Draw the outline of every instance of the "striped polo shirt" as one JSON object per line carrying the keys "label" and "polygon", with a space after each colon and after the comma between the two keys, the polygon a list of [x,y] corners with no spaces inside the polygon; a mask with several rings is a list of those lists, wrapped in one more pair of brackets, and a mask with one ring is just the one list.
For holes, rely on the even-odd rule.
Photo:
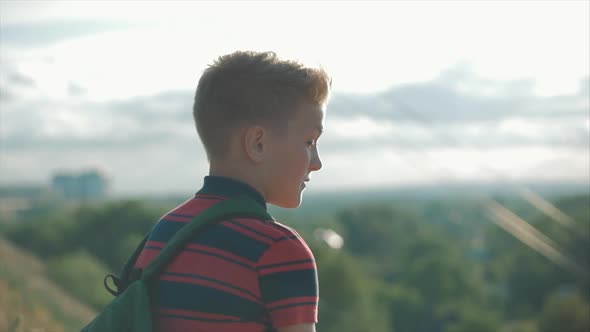
{"label": "striped polo shirt", "polygon": [[[181,331],[210,332],[261,332],[296,324],[317,322],[318,294],[317,270],[312,252],[296,231],[273,220],[263,220],[248,218],[234,218],[223,220],[206,229],[187,244],[181,253],[173,259],[154,284],[152,310],[154,331],[167,332]],[[147,266],[177,231],[202,211],[220,201],[238,195],[248,195],[266,208],[264,198],[254,189],[246,184],[229,178],[207,176],[203,187],[195,196],[163,216],[154,227],[135,265],[138,269]]]}

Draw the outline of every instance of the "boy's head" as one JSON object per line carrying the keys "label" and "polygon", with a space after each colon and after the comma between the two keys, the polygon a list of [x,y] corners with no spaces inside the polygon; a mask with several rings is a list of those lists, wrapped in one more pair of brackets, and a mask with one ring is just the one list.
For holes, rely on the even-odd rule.
{"label": "boy's head", "polygon": [[[227,170],[231,169],[227,163],[237,163],[242,156],[246,163],[228,173],[242,172],[247,174],[231,174],[243,179],[248,178],[249,182],[264,195],[268,202],[280,206],[291,207],[299,205],[301,189],[310,172],[321,168],[315,142],[321,133],[324,106],[328,98],[331,81],[324,70],[306,67],[300,63],[279,59],[273,52],[236,52],[218,58],[203,74],[198,84],[193,111],[197,130],[211,163]],[[301,140],[309,155],[298,154],[295,140]],[[297,196],[292,188],[288,193],[281,193],[281,187],[294,187],[296,181],[300,181]],[[289,170],[298,162],[300,170]],[[297,175],[305,165],[306,169],[303,175]]]}

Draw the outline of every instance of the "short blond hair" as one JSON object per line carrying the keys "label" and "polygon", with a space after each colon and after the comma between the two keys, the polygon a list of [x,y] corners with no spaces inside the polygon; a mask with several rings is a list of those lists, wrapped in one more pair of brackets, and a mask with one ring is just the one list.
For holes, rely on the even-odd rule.
{"label": "short blond hair", "polygon": [[323,69],[307,67],[299,62],[279,59],[274,52],[239,51],[234,53],[222,56],[206,69],[200,79],[196,90],[193,111],[193,115],[198,133],[210,160],[224,155],[227,151],[231,135],[242,125],[254,124],[269,125],[275,128],[284,128],[296,108],[303,103],[308,103],[314,106],[320,106],[327,102],[331,85],[331,79]]}

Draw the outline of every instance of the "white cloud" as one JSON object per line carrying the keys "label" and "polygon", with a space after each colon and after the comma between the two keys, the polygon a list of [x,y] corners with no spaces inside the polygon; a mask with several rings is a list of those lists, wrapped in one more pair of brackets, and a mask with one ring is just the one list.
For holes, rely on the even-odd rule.
{"label": "white cloud", "polygon": [[590,54],[589,10],[587,2],[503,2],[497,3],[437,2],[419,3],[358,2],[280,3],[258,2],[187,2],[131,1],[113,2],[89,1],[79,2],[65,2],[22,4],[15,2],[3,5],[2,24],[45,22],[49,20],[85,19],[136,22],[135,28],[107,32],[75,39],[48,51],[46,55],[54,57],[61,76],[78,78],[84,85],[89,84],[91,94],[106,96],[136,95],[142,91],[193,86],[201,69],[216,56],[238,49],[275,50],[283,55],[325,65],[334,77],[334,86],[337,91],[362,92],[377,92],[398,84],[435,79],[441,69],[459,62],[470,63],[474,71],[484,77],[496,80],[530,79],[536,82],[534,89],[538,94],[551,95],[569,93],[577,89],[577,80],[590,72],[588,61]]}
{"label": "white cloud", "polygon": [[100,169],[110,178],[110,191],[116,195],[121,194],[147,194],[171,192],[188,194],[195,191],[202,183],[202,178],[208,171],[208,165],[203,151],[196,141],[189,142],[177,142],[173,144],[158,144],[138,145],[131,149],[125,146],[118,148],[114,147],[100,148],[102,147],[53,150],[47,149],[33,150],[17,150],[2,154],[0,165],[0,183],[11,183],[34,182],[48,184],[53,173],[59,170],[79,171],[85,169]]}
{"label": "white cloud", "polygon": [[[100,166],[112,175],[115,192],[184,190],[200,183],[200,174],[206,173],[204,154],[196,137],[190,114],[191,97],[201,71],[218,55],[239,49],[274,50],[284,56],[324,65],[334,78],[335,98],[329,108],[325,134],[319,142],[325,165],[312,184],[322,188],[432,182],[447,179],[467,180],[528,177],[588,180],[589,94],[579,91],[579,77],[589,77],[589,4],[585,2],[503,2],[497,3],[439,2],[340,2],[301,3],[297,2],[118,2],[1,2],[0,25],[20,24],[20,28],[33,30],[41,23],[51,29],[51,21],[126,21],[130,26],[66,36],[54,35],[51,44],[7,45],[0,47],[1,128],[0,183],[22,179],[47,179],[54,169]],[[30,78],[32,84],[13,84],[11,72]],[[179,90],[180,94],[166,97],[159,93]],[[452,71],[441,71],[459,63]]]}
{"label": "white cloud", "polygon": [[514,181],[531,180],[539,180],[539,175],[543,174],[543,180],[568,181],[590,181],[588,171],[590,164],[587,151],[583,149],[554,149],[543,146],[534,147],[510,147],[490,150],[472,149],[457,147],[437,148],[419,151],[415,150],[388,148],[384,147],[324,154],[323,159],[324,169],[312,176],[312,185],[324,189],[349,188],[360,188],[364,189],[394,186],[423,184],[444,183],[450,181],[473,182],[492,181],[509,184]]}
{"label": "white cloud", "polygon": [[326,125],[326,131],[330,133],[328,134],[335,139],[341,138],[345,138],[369,140],[382,137],[389,137],[395,128],[391,122],[385,121],[379,122],[367,116],[360,115],[352,117],[336,117],[330,118]]}

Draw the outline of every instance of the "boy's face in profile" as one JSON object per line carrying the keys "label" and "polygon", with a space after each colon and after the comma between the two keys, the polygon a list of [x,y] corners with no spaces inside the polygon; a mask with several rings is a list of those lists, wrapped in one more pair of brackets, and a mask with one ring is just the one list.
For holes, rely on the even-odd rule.
{"label": "boy's face in profile", "polygon": [[305,104],[297,109],[293,116],[288,121],[287,132],[273,135],[273,140],[269,143],[270,165],[265,176],[268,190],[266,200],[271,204],[286,208],[298,207],[301,202],[302,193],[305,187],[305,182],[310,180],[310,173],[318,170],[322,167],[317,148],[317,142],[323,130],[324,111],[322,107]]}

